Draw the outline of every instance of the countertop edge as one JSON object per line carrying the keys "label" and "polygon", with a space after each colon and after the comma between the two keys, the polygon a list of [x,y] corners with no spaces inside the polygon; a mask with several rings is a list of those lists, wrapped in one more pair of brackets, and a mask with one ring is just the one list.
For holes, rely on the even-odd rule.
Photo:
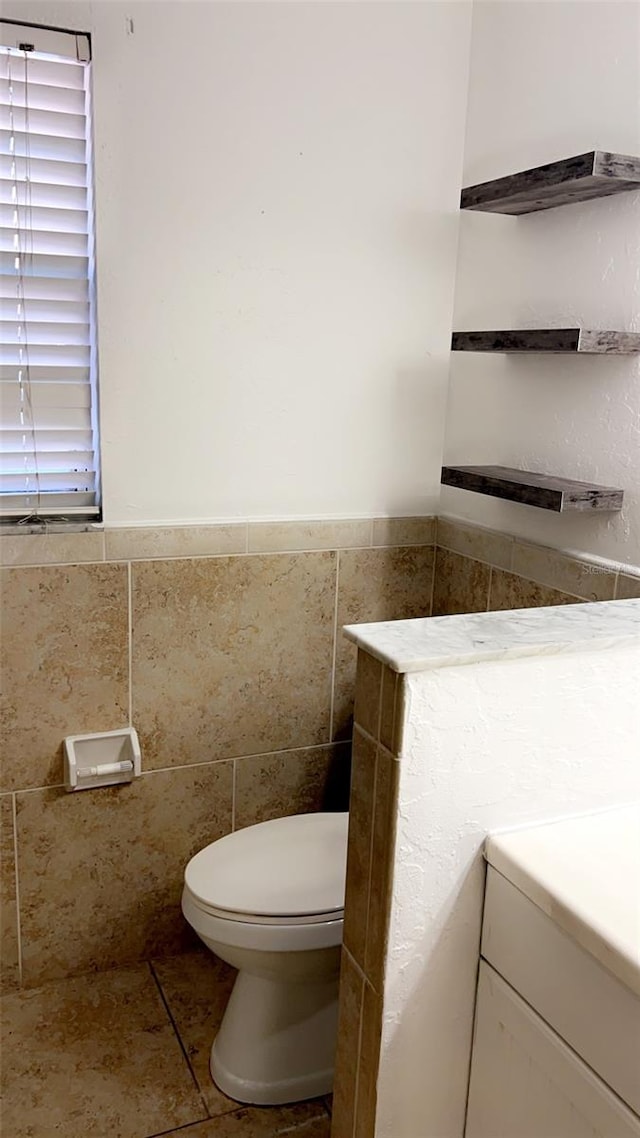
{"label": "countertop edge", "polygon": [[561,929],[569,937],[638,998],[640,998],[640,943],[632,945],[617,934],[615,927],[600,922],[579,902],[574,901],[567,885],[550,886],[549,881],[537,876],[533,865],[527,863],[527,855],[520,856],[518,852],[504,846],[504,842],[533,831],[542,836],[547,826],[557,832],[563,824],[586,823],[591,817],[597,825],[600,819],[634,807],[616,808],[590,815],[576,816],[524,828],[518,831],[509,831],[488,835],[484,845],[485,862],[506,879]]}
{"label": "countertop edge", "polygon": [[[421,618],[410,620],[344,625],[343,631],[346,638],[397,673],[410,673],[479,662],[568,653],[613,647],[640,642],[640,600],[601,601],[575,605]],[[630,627],[623,627],[627,619]]]}

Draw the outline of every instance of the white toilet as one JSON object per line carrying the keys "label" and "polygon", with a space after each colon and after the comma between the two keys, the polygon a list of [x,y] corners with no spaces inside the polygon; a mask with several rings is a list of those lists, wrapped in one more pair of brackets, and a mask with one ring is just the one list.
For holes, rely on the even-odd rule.
{"label": "white toilet", "polygon": [[240,970],[211,1053],[211,1074],[216,1084],[227,1096],[244,1103],[267,1105],[293,1102],[331,1092],[337,1031],[338,987],[343,920],[348,822],[347,813],[317,813],[283,818],[245,828],[210,844],[192,858],[186,868],[182,904],[183,914],[205,944],[217,955]]}

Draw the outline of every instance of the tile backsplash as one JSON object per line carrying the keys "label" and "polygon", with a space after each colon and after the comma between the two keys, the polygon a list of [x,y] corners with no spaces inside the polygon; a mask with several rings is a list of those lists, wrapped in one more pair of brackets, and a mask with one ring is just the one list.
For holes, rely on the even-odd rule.
{"label": "tile backsplash", "polygon": [[[2,777],[1,788],[3,984],[11,988],[181,951],[193,935],[180,914],[183,865],[199,848],[236,828],[286,814],[347,806],[356,650],[341,637],[341,625],[350,620],[396,619],[430,614],[433,581],[435,518],[398,518],[105,530],[98,533],[2,536]],[[131,722],[140,732],[144,774],[132,784],[68,794],[63,788],[62,741],[65,735],[120,728]]]}
{"label": "tile backsplash", "polygon": [[562,604],[640,597],[640,567],[637,575],[613,564],[544,547],[447,517],[438,517],[437,524],[435,580],[432,615],[548,606]]}
{"label": "tile backsplash", "polygon": [[[357,650],[341,634],[342,624],[640,595],[640,577],[447,518],[390,518],[119,529],[72,534],[2,536],[2,761],[0,815],[3,982],[8,988],[182,951],[193,936],[180,915],[183,865],[196,850],[233,829],[286,814],[347,806]],[[140,731],[144,774],[131,785],[67,794],[62,785],[62,742],[64,735],[120,728],[131,723]],[[382,683],[380,738],[393,753],[394,676],[385,672]]]}

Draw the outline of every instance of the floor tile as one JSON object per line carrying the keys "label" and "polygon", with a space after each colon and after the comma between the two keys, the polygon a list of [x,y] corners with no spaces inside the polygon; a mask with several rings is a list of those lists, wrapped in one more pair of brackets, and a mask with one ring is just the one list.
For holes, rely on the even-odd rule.
{"label": "floor tile", "polygon": [[322,1107],[321,1099],[309,1102],[282,1107],[245,1108],[223,1116],[161,1136],[163,1138],[281,1138],[330,1138],[331,1120]]}
{"label": "floor tile", "polygon": [[239,1104],[225,1095],[213,1083],[209,1069],[210,1049],[222,1019],[236,974],[234,970],[205,949],[153,961],[152,967],[199,1087],[213,1121],[179,1132],[187,1138],[269,1138],[273,1135],[292,1132],[299,1138],[329,1138],[329,1120],[323,1099],[279,1107],[255,1107],[239,1109]]}
{"label": "floor tile", "polygon": [[208,1110],[212,1117],[237,1109],[237,1103],[226,1096],[213,1083],[209,1070],[209,1058],[212,1044],[221,1022],[236,974],[234,970],[207,950],[202,950],[152,961],[152,967]]}
{"label": "floor tile", "polygon": [[8,995],[2,1000],[3,1104],[2,1133],[9,1138],[89,1138],[143,1138],[203,1120],[207,1115],[147,964],[132,968],[79,977]]}

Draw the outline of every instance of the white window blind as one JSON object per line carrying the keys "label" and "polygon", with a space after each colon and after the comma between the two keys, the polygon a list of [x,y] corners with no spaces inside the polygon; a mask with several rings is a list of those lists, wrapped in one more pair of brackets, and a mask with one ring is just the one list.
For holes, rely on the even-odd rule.
{"label": "white window blind", "polygon": [[88,37],[0,21],[0,303],[1,307],[0,386],[0,518],[15,521],[49,517],[73,521],[100,516],[97,420],[93,226]]}

